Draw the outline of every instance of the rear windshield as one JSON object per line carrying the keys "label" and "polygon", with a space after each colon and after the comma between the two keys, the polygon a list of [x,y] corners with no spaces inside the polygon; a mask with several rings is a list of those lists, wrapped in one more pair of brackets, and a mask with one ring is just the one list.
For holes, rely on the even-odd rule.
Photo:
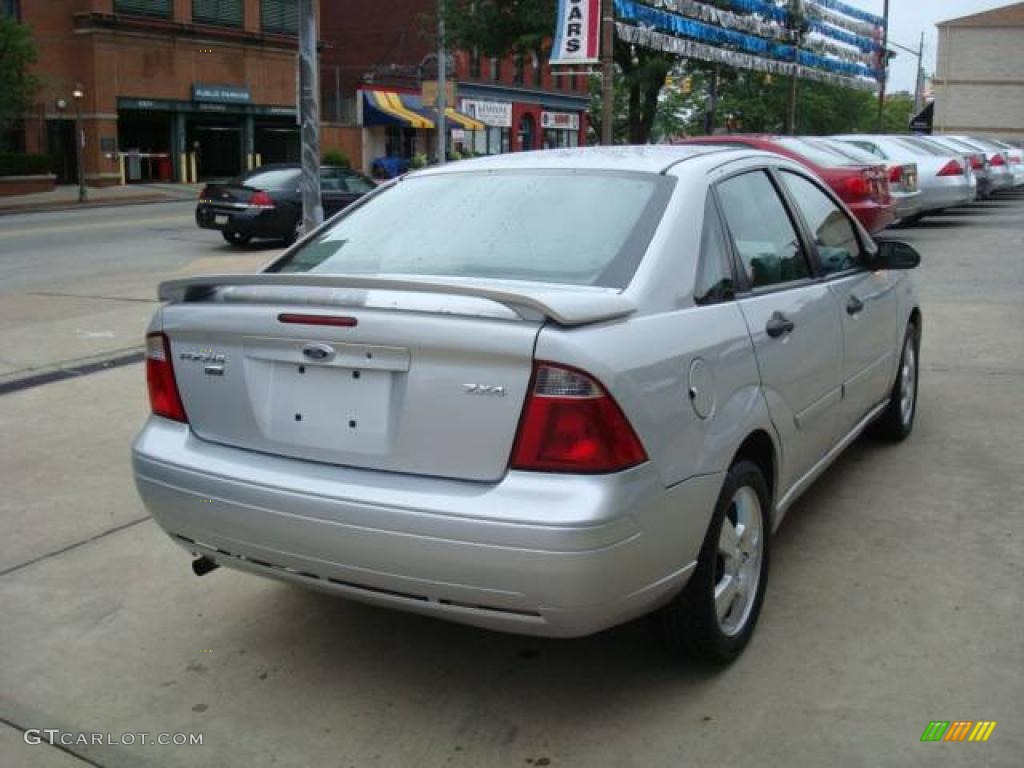
{"label": "rear windshield", "polygon": [[788,137],[779,137],[774,140],[783,147],[800,155],[815,164],[824,167],[848,166],[861,164],[835,150],[824,145],[801,139]]}
{"label": "rear windshield", "polygon": [[301,170],[290,169],[271,169],[245,174],[236,178],[232,183],[263,190],[270,189],[285,189],[295,187],[298,183]]}
{"label": "rear windshield", "polygon": [[878,164],[881,158],[869,150],[859,145],[855,145],[844,141],[823,141],[814,143],[839,153],[850,159],[857,163],[869,165]]}
{"label": "rear windshield", "polygon": [[949,156],[951,150],[946,150],[930,143],[929,142],[913,138],[897,138],[893,140],[917,153],[923,152],[932,156],[945,157]]}
{"label": "rear windshield", "polygon": [[407,178],[352,209],[316,238],[272,266],[270,271],[504,279],[621,288],[629,283],[658,222],[671,190],[672,180],[655,174],[563,171],[456,172]]}

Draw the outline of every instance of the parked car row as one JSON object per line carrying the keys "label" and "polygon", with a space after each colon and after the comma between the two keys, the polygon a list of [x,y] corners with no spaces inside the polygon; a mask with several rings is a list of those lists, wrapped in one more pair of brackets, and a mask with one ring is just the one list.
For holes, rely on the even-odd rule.
{"label": "parked car row", "polygon": [[875,234],[890,226],[912,224],[929,214],[989,197],[1024,184],[1024,150],[996,140],[962,136],[867,135],[843,135],[828,137],[793,137],[758,135],[722,135],[687,139],[682,144],[730,145],[767,150],[794,159],[817,173],[850,208],[869,232]]}

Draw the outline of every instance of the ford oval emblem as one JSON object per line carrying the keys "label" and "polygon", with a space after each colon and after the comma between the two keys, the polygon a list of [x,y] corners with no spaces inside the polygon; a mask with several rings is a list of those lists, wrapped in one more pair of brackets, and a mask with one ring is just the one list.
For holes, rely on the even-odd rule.
{"label": "ford oval emblem", "polygon": [[336,354],[334,348],[326,344],[317,343],[306,345],[302,350],[305,357],[313,361],[320,362],[327,361],[333,358]]}

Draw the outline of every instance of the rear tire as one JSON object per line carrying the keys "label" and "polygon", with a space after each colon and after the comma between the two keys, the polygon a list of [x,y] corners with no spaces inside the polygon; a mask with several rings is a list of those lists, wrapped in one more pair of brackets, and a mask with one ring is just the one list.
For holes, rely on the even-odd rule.
{"label": "rear tire", "polygon": [[767,581],[769,561],[771,495],[762,472],[753,462],[744,460],[736,463],[727,474],[700,553],[697,567],[683,591],[660,614],[664,640],[672,650],[714,664],[724,664],[736,660],[751,638],[762,606]]}
{"label": "rear tire", "polygon": [[891,392],[887,408],[872,427],[872,432],[876,437],[893,442],[904,441],[912,432],[916,416],[919,384],[920,332],[916,324],[912,322],[908,324],[903,343],[897,376]]}
{"label": "rear tire", "polygon": [[222,231],[222,236],[225,241],[232,245],[239,246],[243,246],[251,242],[252,236],[235,231],[226,231]]}

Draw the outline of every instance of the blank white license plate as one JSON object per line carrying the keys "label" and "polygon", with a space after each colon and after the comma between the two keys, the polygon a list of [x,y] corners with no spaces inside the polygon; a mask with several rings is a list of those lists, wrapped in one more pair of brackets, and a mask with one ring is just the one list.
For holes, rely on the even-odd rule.
{"label": "blank white license plate", "polygon": [[388,436],[388,419],[392,375],[391,371],[355,370],[334,366],[301,365],[277,362],[271,364],[270,435],[274,440],[329,452],[373,453],[385,450]]}
{"label": "blank white license plate", "polygon": [[215,215],[214,220],[215,224],[221,226],[227,224],[228,220],[228,215]]}

